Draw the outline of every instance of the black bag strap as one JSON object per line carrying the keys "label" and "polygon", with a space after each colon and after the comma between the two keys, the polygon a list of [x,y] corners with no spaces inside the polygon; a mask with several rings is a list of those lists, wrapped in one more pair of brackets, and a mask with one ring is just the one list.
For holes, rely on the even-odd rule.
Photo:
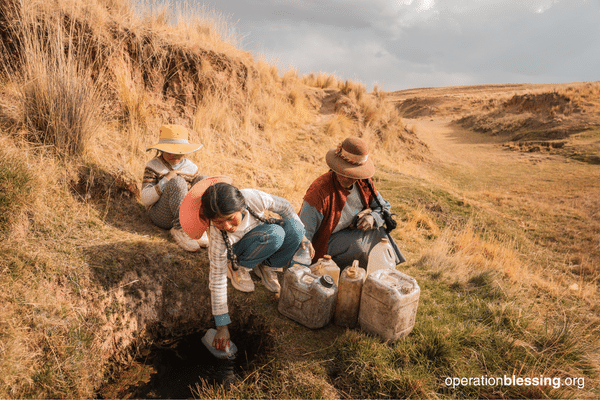
{"label": "black bag strap", "polygon": [[381,203],[378,198],[373,185],[368,177],[367,179],[364,179],[368,187],[376,202],[382,211],[383,216],[386,228],[386,232],[390,232],[396,228],[397,224],[395,220],[391,216],[392,214],[388,211],[384,209]]}
{"label": "black bag strap", "polygon": [[383,207],[380,201],[379,200],[374,188],[373,184],[371,182],[369,178],[365,179],[364,180],[368,187],[375,200],[379,207],[383,210]]}

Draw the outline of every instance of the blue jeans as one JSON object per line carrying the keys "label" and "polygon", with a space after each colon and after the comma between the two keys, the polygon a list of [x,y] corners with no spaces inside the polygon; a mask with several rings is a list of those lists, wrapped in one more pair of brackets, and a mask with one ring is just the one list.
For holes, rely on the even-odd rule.
{"label": "blue jeans", "polygon": [[284,220],[283,226],[276,224],[262,224],[256,227],[249,232],[238,242],[233,245],[233,251],[241,265],[247,268],[254,268],[257,264],[262,263],[273,268],[281,268],[285,266],[293,256],[299,247],[305,232],[303,225],[299,221],[290,218]]}

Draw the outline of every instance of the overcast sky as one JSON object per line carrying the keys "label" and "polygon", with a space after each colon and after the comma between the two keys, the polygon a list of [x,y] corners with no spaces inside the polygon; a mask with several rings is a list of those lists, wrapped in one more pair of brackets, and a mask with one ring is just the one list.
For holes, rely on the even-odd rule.
{"label": "overcast sky", "polygon": [[243,37],[239,46],[254,55],[277,63],[281,74],[292,66],[301,75],[311,72],[335,73],[338,78],[361,81],[370,91],[375,83],[383,90],[390,91],[410,88],[498,83],[557,83],[600,80],[600,0],[245,0],[218,0],[212,1],[190,0],[224,14]]}

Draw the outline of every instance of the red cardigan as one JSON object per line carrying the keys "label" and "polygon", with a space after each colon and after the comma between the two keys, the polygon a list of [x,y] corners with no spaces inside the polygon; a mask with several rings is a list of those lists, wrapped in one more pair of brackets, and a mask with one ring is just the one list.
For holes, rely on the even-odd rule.
{"label": "red cardigan", "polygon": [[[347,197],[351,191],[340,185],[333,171],[329,171],[316,179],[311,185],[304,196],[304,200],[324,216],[320,225],[317,229],[312,239],[312,243],[315,250],[314,262],[326,254],[329,239],[334,229],[337,225],[340,219],[342,210],[345,206]],[[370,205],[374,198],[364,180],[358,180],[356,184],[359,190],[364,209]]]}

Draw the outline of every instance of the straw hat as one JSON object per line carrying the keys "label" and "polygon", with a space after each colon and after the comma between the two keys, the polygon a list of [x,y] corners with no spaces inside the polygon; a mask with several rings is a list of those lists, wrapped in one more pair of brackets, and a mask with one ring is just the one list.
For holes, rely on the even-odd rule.
{"label": "straw hat", "polygon": [[202,196],[209,187],[217,183],[222,182],[232,184],[232,178],[225,176],[214,176],[203,179],[195,184],[185,196],[180,207],[179,213],[180,221],[182,228],[187,235],[193,239],[199,239],[206,230],[209,224],[209,220],[204,214],[201,206]]}
{"label": "straw hat", "polygon": [[198,150],[204,145],[200,144],[191,144],[188,142],[189,134],[188,130],[184,127],[179,125],[164,125],[160,127],[159,134],[159,141],[158,143],[147,148],[147,150],[156,149],[167,153],[176,154],[187,154]]}
{"label": "straw hat", "polygon": [[367,143],[357,137],[348,137],[335,149],[329,150],[326,155],[326,161],[328,166],[337,173],[346,177],[357,179],[366,179],[372,177],[375,171],[374,165],[371,159],[369,159],[369,149]]}

